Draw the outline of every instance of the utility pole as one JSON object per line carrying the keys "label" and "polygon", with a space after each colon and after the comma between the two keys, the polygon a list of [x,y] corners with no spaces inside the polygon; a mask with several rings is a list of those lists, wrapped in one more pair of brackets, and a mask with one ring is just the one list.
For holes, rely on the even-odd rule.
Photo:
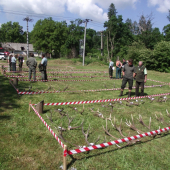
{"label": "utility pole", "polygon": [[83,67],[84,65],[85,55],[85,51],[86,37],[86,30],[87,24],[89,21],[93,21],[90,19],[85,19],[84,21],[83,19],[81,23],[85,23],[84,37],[84,42],[83,55]]}
{"label": "utility pole", "polygon": [[105,55],[103,53],[103,31],[101,31],[101,56]]}
{"label": "utility pole", "polygon": [[23,21],[27,21],[27,58],[28,60],[29,52],[29,45],[28,32],[28,22],[32,22],[34,20],[28,17],[27,17],[23,19]]}

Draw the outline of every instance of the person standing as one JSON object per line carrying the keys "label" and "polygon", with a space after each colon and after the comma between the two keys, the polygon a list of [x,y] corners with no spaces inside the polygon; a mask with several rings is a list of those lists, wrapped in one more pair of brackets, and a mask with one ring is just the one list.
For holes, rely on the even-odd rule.
{"label": "person standing", "polygon": [[13,70],[15,73],[16,69],[16,59],[14,55],[13,55],[11,59],[12,72]]}
{"label": "person standing", "polygon": [[41,72],[42,80],[47,80],[47,74],[46,70],[47,64],[47,57],[46,59],[45,54],[42,54],[42,58],[41,65],[43,66],[43,70]]}
{"label": "person standing", "polygon": [[144,96],[144,83],[146,83],[147,79],[147,70],[145,66],[144,66],[142,61],[139,61],[139,65],[137,66],[135,70],[136,82],[136,97],[140,96],[139,95],[139,88],[141,85],[141,96]]}
{"label": "person standing", "polygon": [[131,92],[133,84],[133,79],[135,76],[135,72],[134,74],[135,68],[133,65],[133,60],[131,59],[129,59],[128,64],[125,65],[123,69],[123,78],[122,82],[121,91],[119,97],[122,96],[123,96],[123,92],[125,87],[128,81],[129,86],[129,90],[128,97],[131,97]]}
{"label": "person standing", "polygon": [[119,79],[121,78],[121,72],[122,64],[118,59],[116,62],[116,79],[120,78]]}
{"label": "person standing", "polygon": [[9,67],[9,71],[12,71],[12,62],[11,64],[12,55],[9,55],[8,58]]}
{"label": "person standing", "polygon": [[113,60],[112,62],[110,58],[109,63],[109,77],[112,78],[113,78],[113,67],[114,63]]}
{"label": "person standing", "polygon": [[23,56],[18,54],[18,58],[19,66],[19,71],[22,71],[22,67],[24,58]]}
{"label": "person standing", "polygon": [[122,70],[122,78],[123,76],[123,69],[124,67],[127,63],[125,59],[123,59]]}
{"label": "person standing", "polygon": [[29,71],[29,80],[31,80],[32,72],[33,74],[33,79],[36,80],[36,71],[37,63],[35,57],[34,59],[34,54],[32,53],[31,52],[30,56],[26,62],[27,67],[28,65]]}

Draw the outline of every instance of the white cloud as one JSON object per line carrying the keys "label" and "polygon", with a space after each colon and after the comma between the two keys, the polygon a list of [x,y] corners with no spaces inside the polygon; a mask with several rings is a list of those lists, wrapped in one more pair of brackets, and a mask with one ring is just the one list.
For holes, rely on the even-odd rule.
{"label": "white cloud", "polygon": [[93,19],[93,20],[102,22],[107,20],[107,13],[103,11],[105,9],[107,10],[110,4],[114,3],[116,7],[116,9],[121,9],[129,7],[135,8],[135,3],[140,0],[0,0],[0,5],[4,10],[8,10],[22,12],[26,12],[40,14],[59,15],[63,14],[66,10],[66,9],[70,12],[77,15],[82,18],[88,18]]}
{"label": "white cloud", "polygon": [[162,13],[167,13],[170,7],[170,0],[148,0],[148,5],[151,6],[157,6],[157,11],[161,12]]}

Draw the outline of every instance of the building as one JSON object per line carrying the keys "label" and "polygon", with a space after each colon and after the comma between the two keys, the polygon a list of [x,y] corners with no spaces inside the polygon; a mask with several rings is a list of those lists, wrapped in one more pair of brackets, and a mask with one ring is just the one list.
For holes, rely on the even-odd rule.
{"label": "building", "polygon": [[[25,55],[26,57],[27,53],[27,43],[15,43],[7,42],[5,43],[1,43],[2,47],[3,48],[7,51],[11,52],[9,53],[18,54]],[[33,44],[29,44],[29,53],[34,53],[34,56],[39,56],[38,53],[39,52],[34,51],[33,46]]]}

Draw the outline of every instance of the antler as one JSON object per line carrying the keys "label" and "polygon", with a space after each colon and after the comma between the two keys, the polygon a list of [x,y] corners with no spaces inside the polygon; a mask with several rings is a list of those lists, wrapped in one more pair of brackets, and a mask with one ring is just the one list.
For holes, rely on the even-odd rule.
{"label": "antler", "polygon": [[129,123],[126,119],[126,122],[125,122],[127,126],[128,126],[133,130],[137,132],[139,134],[143,133],[143,132],[136,128],[133,120],[133,116],[131,115],[132,120],[132,124],[129,120]]}
{"label": "antler", "polygon": [[[105,129],[103,125],[103,128],[106,134],[110,136],[116,140],[118,140],[118,138],[109,133],[108,129],[107,128],[107,118],[106,121],[106,127]],[[120,146],[116,144],[117,147],[122,148]]]}
{"label": "antler", "polygon": [[150,130],[151,128],[151,116],[149,122],[149,126],[145,125],[145,123],[144,123],[141,115],[139,115],[139,119],[137,119],[141,124]]}
{"label": "antler", "polygon": [[79,128],[83,125],[84,121],[82,122],[80,126],[72,127],[70,126],[71,122],[75,119],[73,118],[71,118],[67,115],[69,121],[68,126],[68,130],[71,130]]}

